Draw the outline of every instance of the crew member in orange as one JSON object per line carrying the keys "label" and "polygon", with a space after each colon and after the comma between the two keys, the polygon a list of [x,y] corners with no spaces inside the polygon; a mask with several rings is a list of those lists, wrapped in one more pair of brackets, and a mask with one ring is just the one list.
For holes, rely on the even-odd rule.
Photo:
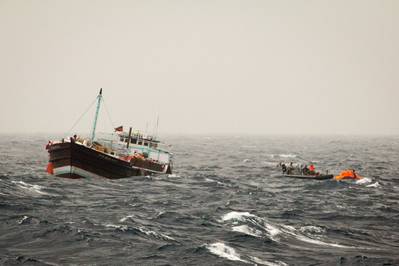
{"label": "crew member in orange", "polygon": [[309,167],[310,174],[314,175],[315,173],[315,167],[312,163]]}

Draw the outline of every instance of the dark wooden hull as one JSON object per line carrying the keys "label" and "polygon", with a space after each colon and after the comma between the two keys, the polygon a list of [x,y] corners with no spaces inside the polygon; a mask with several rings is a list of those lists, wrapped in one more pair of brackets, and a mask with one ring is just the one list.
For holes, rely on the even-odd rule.
{"label": "dark wooden hull", "polygon": [[285,177],[301,179],[321,180],[333,179],[333,175],[292,175],[282,174],[281,177]]}
{"label": "dark wooden hull", "polygon": [[[129,162],[125,161],[76,143],[65,142],[51,145],[48,150],[50,157],[49,162],[52,166],[53,174],[60,177],[73,178],[90,178],[101,177],[113,179],[125,178],[135,176],[152,175],[150,174],[162,173],[163,169],[161,165],[150,162],[141,162],[142,165],[133,165]],[[171,173],[171,169],[167,169],[167,173]]]}

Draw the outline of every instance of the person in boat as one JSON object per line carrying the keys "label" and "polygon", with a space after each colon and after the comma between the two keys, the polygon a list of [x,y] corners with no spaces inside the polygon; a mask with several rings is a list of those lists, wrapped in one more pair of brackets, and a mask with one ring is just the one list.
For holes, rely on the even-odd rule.
{"label": "person in boat", "polygon": [[290,173],[291,175],[294,169],[293,164],[293,163],[294,162],[290,162],[289,166],[286,172],[287,172],[288,176]]}
{"label": "person in boat", "polygon": [[304,175],[308,175],[309,174],[309,170],[307,166],[308,165],[304,165],[304,167],[302,169],[302,174]]}
{"label": "person in boat", "polygon": [[309,174],[311,175],[315,175],[316,174],[315,167],[312,163],[309,167]]}
{"label": "person in boat", "polygon": [[358,177],[356,173],[355,169],[352,169],[352,172],[354,179],[357,179]]}
{"label": "person in boat", "polygon": [[355,180],[362,179],[363,177],[357,174],[355,170],[353,169],[349,169],[351,170],[345,170],[343,171],[338,175],[333,178],[338,181],[345,180]]}
{"label": "person in boat", "polygon": [[287,171],[287,166],[283,163],[282,162],[281,166],[283,174],[285,174]]}

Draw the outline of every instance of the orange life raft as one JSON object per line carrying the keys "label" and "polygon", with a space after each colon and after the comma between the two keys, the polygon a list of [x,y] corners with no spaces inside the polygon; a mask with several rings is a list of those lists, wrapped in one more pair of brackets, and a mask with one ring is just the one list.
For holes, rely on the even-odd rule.
{"label": "orange life raft", "polygon": [[333,178],[338,181],[343,180],[350,180],[350,179],[354,180],[358,180],[363,178],[363,177],[357,174],[356,174],[354,170],[344,170],[338,175]]}

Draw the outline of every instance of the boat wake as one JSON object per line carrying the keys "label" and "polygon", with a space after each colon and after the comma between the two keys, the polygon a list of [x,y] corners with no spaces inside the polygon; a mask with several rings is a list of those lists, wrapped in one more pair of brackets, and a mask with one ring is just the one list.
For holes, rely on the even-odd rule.
{"label": "boat wake", "polygon": [[381,186],[379,182],[377,181],[373,183],[373,180],[371,178],[365,177],[361,179],[356,181],[355,184],[360,185],[366,185],[366,187],[372,187],[377,188]]}

